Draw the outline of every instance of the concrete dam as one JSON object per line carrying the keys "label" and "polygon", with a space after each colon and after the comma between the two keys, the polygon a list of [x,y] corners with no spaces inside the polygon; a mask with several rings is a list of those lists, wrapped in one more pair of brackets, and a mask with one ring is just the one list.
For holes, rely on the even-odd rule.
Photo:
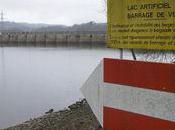
{"label": "concrete dam", "polygon": [[54,33],[36,32],[16,32],[14,33],[2,33],[0,36],[0,45],[1,47],[16,46],[33,46],[44,47],[63,46],[88,47],[105,47],[106,41],[107,38],[105,33],[65,33]]}

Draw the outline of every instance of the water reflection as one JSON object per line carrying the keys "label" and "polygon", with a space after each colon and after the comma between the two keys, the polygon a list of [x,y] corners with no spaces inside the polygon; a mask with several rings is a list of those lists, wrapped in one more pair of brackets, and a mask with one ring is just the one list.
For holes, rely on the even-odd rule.
{"label": "water reflection", "polygon": [[51,108],[58,110],[63,108],[75,101],[80,99],[82,96],[79,89],[94,69],[98,64],[102,58],[107,57],[118,58],[119,54],[116,50],[102,49],[87,49],[65,48],[0,48],[0,128],[6,127],[29,119],[43,114],[46,111]]}

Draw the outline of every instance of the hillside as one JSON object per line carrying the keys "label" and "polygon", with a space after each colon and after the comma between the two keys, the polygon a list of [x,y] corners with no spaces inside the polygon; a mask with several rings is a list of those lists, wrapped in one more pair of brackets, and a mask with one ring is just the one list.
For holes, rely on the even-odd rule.
{"label": "hillside", "polygon": [[10,22],[6,21],[2,23],[0,23],[0,30],[4,31],[5,32],[68,32],[66,31],[75,32],[106,32],[106,23],[98,23],[92,22],[81,24],[76,24],[72,26],[58,25],[41,24],[37,23],[39,24],[22,23]]}

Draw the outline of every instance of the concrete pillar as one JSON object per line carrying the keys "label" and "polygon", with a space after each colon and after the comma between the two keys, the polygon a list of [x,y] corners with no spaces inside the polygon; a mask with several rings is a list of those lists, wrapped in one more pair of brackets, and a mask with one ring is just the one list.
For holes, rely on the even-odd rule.
{"label": "concrete pillar", "polygon": [[56,34],[56,40],[57,46],[63,46],[63,47],[67,46],[68,42],[68,37],[70,37],[66,34],[64,34],[58,33],[60,34]]}
{"label": "concrete pillar", "polygon": [[11,33],[10,35],[10,39],[8,45],[11,46],[17,46],[18,44],[18,34],[16,33]]}
{"label": "concrete pillar", "polygon": [[27,43],[27,46],[36,46],[36,34],[32,32],[33,33],[27,33],[27,41],[26,39]]}
{"label": "concrete pillar", "polygon": [[10,34],[6,33],[3,33],[2,36],[2,46],[8,46],[8,45],[10,38]]}
{"label": "concrete pillar", "polygon": [[92,35],[90,34],[81,34],[80,36],[80,40],[79,43],[80,41],[80,46],[83,47],[92,47]]}
{"label": "concrete pillar", "polygon": [[2,34],[0,34],[0,47],[4,46],[3,45],[2,38]]}
{"label": "concrete pillar", "polygon": [[104,34],[93,34],[92,37],[92,43],[94,47],[105,47],[106,43],[106,35]]}
{"label": "concrete pillar", "polygon": [[47,33],[46,36],[46,46],[56,46],[56,34],[54,33]]}
{"label": "concrete pillar", "polygon": [[19,33],[18,36],[18,45],[21,46],[26,46],[27,42],[27,33]]}
{"label": "concrete pillar", "polygon": [[71,47],[79,47],[79,45],[80,35],[76,34],[71,34],[70,36],[69,34],[68,41],[68,46]]}
{"label": "concrete pillar", "polygon": [[46,46],[46,33],[36,33],[36,46]]}

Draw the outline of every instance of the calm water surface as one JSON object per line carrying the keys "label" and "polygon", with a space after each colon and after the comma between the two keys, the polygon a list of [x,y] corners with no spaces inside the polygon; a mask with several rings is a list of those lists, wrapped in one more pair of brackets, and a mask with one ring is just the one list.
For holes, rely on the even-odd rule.
{"label": "calm water surface", "polygon": [[55,110],[59,110],[82,98],[83,98],[79,90],[88,77],[99,63],[104,57],[118,58],[119,54],[117,50],[101,49],[96,49],[56,48],[0,48],[0,128],[6,127],[20,123],[31,118],[37,117],[44,114],[48,110],[52,108]]}

